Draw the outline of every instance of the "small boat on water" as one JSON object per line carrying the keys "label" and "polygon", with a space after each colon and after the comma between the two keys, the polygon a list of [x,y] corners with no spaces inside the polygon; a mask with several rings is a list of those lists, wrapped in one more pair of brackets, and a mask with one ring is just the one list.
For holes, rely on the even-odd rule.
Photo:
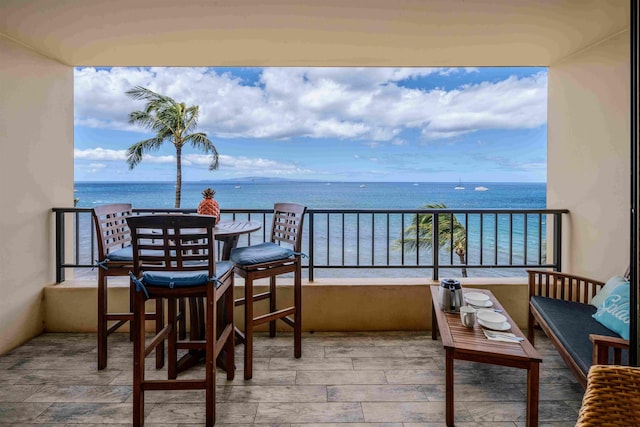
{"label": "small boat on water", "polygon": [[238,189],[242,188],[241,187],[240,185],[237,185],[233,188]]}
{"label": "small boat on water", "polygon": [[478,191],[486,191],[489,189],[486,187],[482,186],[478,186],[473,190]]}
{"label": "small boat on water", "polygon": [[358,187],[363,188],[367,187],[366,186],[365,184],[362,184]]}
{"label": "small boat on water", "polygon": [[464,190],[465,188],[462,183],[460,180],[458,185],[453,188],[456,190]]}

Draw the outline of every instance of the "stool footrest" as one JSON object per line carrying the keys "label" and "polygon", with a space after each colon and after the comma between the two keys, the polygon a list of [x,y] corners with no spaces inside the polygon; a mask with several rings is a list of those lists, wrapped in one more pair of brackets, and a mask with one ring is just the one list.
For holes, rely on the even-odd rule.
{"label": "stool footrest", "polygon": [[[271,297],[271,293],[272,292],[269,291],[265,292],[253,295],[253,302],[268,299]],[[240,306],[245,304],[247,299],[243,298],[239,298],[234,301],[235,306]]]}
{"label": "stool footrest", "polygon": [[206,345],[206,340],[181,340],[176,343],[176,348],[180,349],[197,350],[204,350]]}
{"label": "stool footrest", "polygon": [[167,324],[155,335],[149,344],[145,346],[145,350],[144,354],[146,358],[158,345],[160,345],[166,339],[173,328],[171,324]]}
{"label": "stool footrest", "polygon": [[206,389],[206,380],[144,380],[141,385],[143,390],[189,390]]}
{"label": "stool footrest", "polygon": [[133,313],[107,313],[106,312],[105,317],[107,321],[111,321],[118,320],[129,321],[133,320]]}
{"label": "stool footrest", "polygon": [[127,320],[121,320],[119,321],[107,328],[107,336],[113,333],[121,327],[125,325],[127,322]]}
{"label": "stool footrest", "polygon": [[285,323],[291,327],[295,327],[295,321],[292,319],[288,317],[282,317],[281,320]]}
{"label": "stool footrest", "polygon": [[283,309],[263,315],[257,317],[253,319],[253,324],[258,325],[282,318],[288,315],[295,314],[295,307],[288,307],[290,308]]}

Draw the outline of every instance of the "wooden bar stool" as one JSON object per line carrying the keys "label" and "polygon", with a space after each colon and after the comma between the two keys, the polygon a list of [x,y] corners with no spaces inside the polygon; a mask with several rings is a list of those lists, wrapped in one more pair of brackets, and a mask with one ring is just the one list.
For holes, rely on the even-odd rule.
{"label": "wooden bar stool", "polygon": [[[98,284],[97,337],[98,345],[97,363],[99,371],[107,367],[108,336],[129,322],[133,320],[133,293],[130,289],[129,312],[109,312],[108,301],[108,278],[115,276],[128,276],[133,267],[133,255],[131,243],[131,233],[125,219],[132,215],[132,204],[109,204],[95,207],[92,213],[93,221],[97,238],[98,260],[96,261],[98,269]],[[159,369],[164,363],[164,353],[163,348],[159,348],[156,354],[156,365]],[[148,318],[157,320],[158,328],[162,323],[163,311],[158,309],[155,313],[150,313]]]}
{"label": "wooden bar stool", "polygon": [[[144,424],[144,395],[147,390],[182,390],[205,389],[206,397],[206,426],[213,426],[215,422],[215,387],[216,359],[224,347],[226,354],[227,379],[232,380],[234,376],[234,365],[233,290],[234,278],[232,264],[228,261],[216,262],[214,227],[215,217],[191,215],[151,215],[126,218],[132,233],[133,257],[132,287],[134,291],[134,353],[133,376],[133,425],[139,426]],[[177,324],[178,320],[177,301],[186,298],[204,299],[206,320],[203,340],[178,340]],[[178,350],[205,350],[205,379],[178,379]],[[168,302],[166,323],[146,345],[145,341],[145,302],[149,299]],[[168,380],[145,380],[145,356],[167,339]],[[224,316],[217,316],[217,304],[224,296]],[[223,325],[216,325],[216,316],[223,320]],[[188,352],[184,357],[192,356]]]}
{"label": "wooden bar stool", "polygon": [[[303,223],[306,207],[301,205],[289,203],[277,203],[274,207],[270,241],[262,244],[232,249],[230,258],[234,265],[234,272],[245,279],[244,297],[235,301],[236,306],[244,305],[244,333],[236,332],[245,345],[244,360],[244,379],[252,379],[253,327],[268,322],[270,336],[274,337],[276,333],[275,322],[279,318],[294,329],[294,357],[301,358],[301,333],[302,329],[301,284],[301,252]],[[294,298],[292,306],[277,309],[276,276],[294,272]],[[269,291],[253,295],[253,281],[269,277]],[[254,314],[253,303],[264,299],[269,299],[269,312],[258,316]]]}

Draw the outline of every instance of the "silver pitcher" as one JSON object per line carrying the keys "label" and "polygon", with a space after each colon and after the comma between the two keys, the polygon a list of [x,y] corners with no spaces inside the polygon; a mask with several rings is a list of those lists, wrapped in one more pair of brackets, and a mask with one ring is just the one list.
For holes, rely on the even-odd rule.
{"label": "silver pitcher", "polygon": [[461,306],[464,305],[463,294],[460,282],[454,279],[443,279],[440,284],[438,295],[438,302],[441,309],[446,312],[451,312],[455,313],[459,312]]}

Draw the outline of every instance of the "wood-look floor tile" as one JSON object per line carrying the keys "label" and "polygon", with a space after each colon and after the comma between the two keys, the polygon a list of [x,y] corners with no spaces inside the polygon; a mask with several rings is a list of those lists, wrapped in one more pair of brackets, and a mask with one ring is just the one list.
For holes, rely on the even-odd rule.
{"label": "wood-look floor tile", "polygon": [[[157,404],[152,407],[145,419],[145,427],[148,423],[162,423],[171,422],[189,424],[195,423],[202,424],[205,420],[206,409],[204,404],[198,403],[176,403],[174,404]],[[245,423],[252,424],[255,419],[257,404],[253,403],[216,403],[216,424],[241,424]]]}
{"label": "wood-look floor tile", "polygon": [[0,365],[0,384],[6,385],[19,384],[21,380],[24,376],[29,374],[29,371],[18,371],[9,369],[9,366],[3,369]]}
{"label": "wood-look floor tile", "polygon": [[332,335],[325,335],[325,333],[317,333],[303,338],[303,343],[314,344],[321,345],[325,347],[347,347],[356,346],[361,347],[370,346],[374,346],[374,340],[370,335],[358,336],[352,336],[348,337],[344,334],[336,336]]}
{"label": "wood-look floor tile", "polygon": [[[294,349],[292,343],[288,346],[262,346],[254,349],[254,357],[264,358],[279,357],[279,358],[294,357]],[[324,346],[318,345],[308,345],[304,344],[302,348],[302,356],[312,358],[320,358],[325,356],[325,350]],[[242,351],[237,357],[243,357]]]}
{"label": "wood-look floor tile", "polygon": [[[456,427],[516,427],[515,423],[510,421],[506,422],[477,422],[479,421],[462,422],[456,421],[455,424]],[[416,423],[403,423],[403,427],[444,427],[446,422],[442,421],[440,422]]]}
{"label": "wood-look floor tile", "polygon": [[[121,373],[121,371],[113,370],[107,370],[97,371],[93,369],[89,371],[81,371],[74,369],[65,369],[63,370],[37,370],[21,371],[21,375],[15,382],[15,384],[33,384],[80,385],[113,385],[112,383]],[[130,380],[126,385],[132,385]]]}
{"label": "wood-look floor tile", "polygon": [[[445,418],[445,407],[444,402],[363,402],[362,407],[366,422],[442,422]],[[455,416],[456,422],[471,421],[472,419],[467,411],[463,408],[456,408]]]}
{"label": "wood-look floor tile", "polygon": [[399,347],[402,351],[405,357],[426,357],[441,356],[443,351],[441,346],[437,348],[433,347],[426,346],[420,345],[400,345]]}
{"label": "wood-look floor tile", "polygon": [[260,422],[272,423],[276,422],[299,423],[328,423],[335,422],[339,423],[352,422],[362,422],[364,419],[360,403],[342,402],[312,403],[273,403],[263,402],[258,405],[258,410],[256,416],[256,420]]}
{"label": "wood-look floor tile", "polygon": [[236,386],[245,386],[268,385],[274,386],[283,385],[292,385],[296,384],[296,370],[256,370],[254,369],[252,378],[249,380],[244,380],[244,378],[242,370],[236,370],[234,379],[230,381],[226,379],[226,372],[219,370],[217,374],[217,384],[222,384]]}
{"label": "wood-look floor tile", "polygon": [[305,385],[329,385],[352,384],[386,384],[387,382],[383,371],[361,371],[345,370],[343,371],[298,371],[296,378],[296,384]]}
{"label": "wood-look floor tile", "polygon": [[131,387],[125,386],[95,386],[73,385],[65,385],[61,386],[55,385],[46,385],[39,387],[41,388],[24,401],[29,402],[81,402],[104,403],[117,403],[126,401],[131,393]]}
{"label": "wood-look floor tile", "polygon": [[327,386],[328,401],[357,402],[374,402],[378,401],[382,402],[401,401],[409,402],[410,401],[426,401],[427,397],[421,386],[417,385],[338,385],[336,386]]}
{"label": "wood-look floor tile", "polygon": [[97,362],[94,356],[65,357],[61,358],[48,356],[41,356],[39,357],[31,357],[22,359],[10,369],[15,370],[67,370],[71,367],[73,367],[79,371],[84,371],[88,372],[97,368]]}
{"label": "wood-look floor tile", "polygon": [[302,424],[296,423],[291,425],[291,427],[403,427],[403,423],[307,423]]}
{"label": "wood-look floor tile", "polygon": [[327,391],[325,386],[307,386],[295,385],[293,386],[242,386],[238,387],[232,386],[227,397],[228,402],[327,402]]}
{"label": "wood-look floor tile", "polygon": [[431,358],[353,358],[353,365],[355,370],[368,370],[372,369],[377,370],[394,370],[427,369],[436,369],[437,367]]}
{"label": "wood-look floor tile", "polygon": [[569,383],[553,383],[541,382],[539,392],[540,396],[540,400],[548,400],[581,401],[584,394],[584,391],[579,383],[575,382]]}
{"label": "wood-look floor tile", "polygon": [[[496,402],[521,401],[526,402],[526,395],[521,388],[515,385],[507,383],[501,384],[494,384],[494,386],[488,387],[484,384],[479,383],[473,384],[460,384],[454,383],[454,402],[471,402],[475,401]],[[423,388],[430,401],[445,401],[445,384],[439,384],[437,385],[424,385]]]}
{"label": "wood-look floor tile", "polygon": [[0,389],[0,402],[20,402],[27,401],[28,398],[35,394],[38,390],[42,388],[42,385],[14,385],[4,384]]}
{"label": "wood-look floor tile", "polygon": [[539,408],[539,417],[541,421],[550,422],[561,422],[570,419],[577,419],[580,406],[577,402],[565,401],[540,401]]}
{"label": "wood-look floor tile", "polygon": [[331,359],[317,358],[314,359],[301,357],[300,359],[290,358],[271,358],[269,364],[269,370],[297,370],[301,371],[308,370],[316,371],[323,370],[353,370],[353,364],[351,358],[335,358]]}
{"label": "wood-look floor tile", "polygon": [[333,346],[329,347],[325,347],[324,356],[327,358],[346,358],[344,357],[353,358],[400,358],[405,356],[401,348],[397,347],[382,347],[368,346],[360,347],[352,346],[346,347]]}
{"label": "wood-look floor tile", "polygon": [[37,417],[36,422],[42,424],[42,423],[87,424],[130,424],[132,421],[132,405],[124,403],[114,404],[64,402],[66,403],[53,403]]}
{"label": "wood-look floor tile", "polygon": [[3,424],[23,423],[33,423],[50,405],[50,403],[29,403],[7,402],[0,402],[0,418]]}
{"label": "wood-look floor tile", "polygon": [[[429,370],[390,370],[384,371],[388,384],[445,384],[445,374],[443,370],[439,369],[431,369]],[[477,379],[475,375],[473,375],[473,381]],[[459,377],[456,377],[456,381],[458,381]]]}
{"label": "wood-look floor tile", "polygon": [[413,346],[419,346],[443,350],[441,341],[432,341],[430,335],[421,332],[419,333],[398,333],[390,335],[381,335],[377,334],[373,336],[373,343],[377,346],[385,346],[398,347],[410,345]]}

